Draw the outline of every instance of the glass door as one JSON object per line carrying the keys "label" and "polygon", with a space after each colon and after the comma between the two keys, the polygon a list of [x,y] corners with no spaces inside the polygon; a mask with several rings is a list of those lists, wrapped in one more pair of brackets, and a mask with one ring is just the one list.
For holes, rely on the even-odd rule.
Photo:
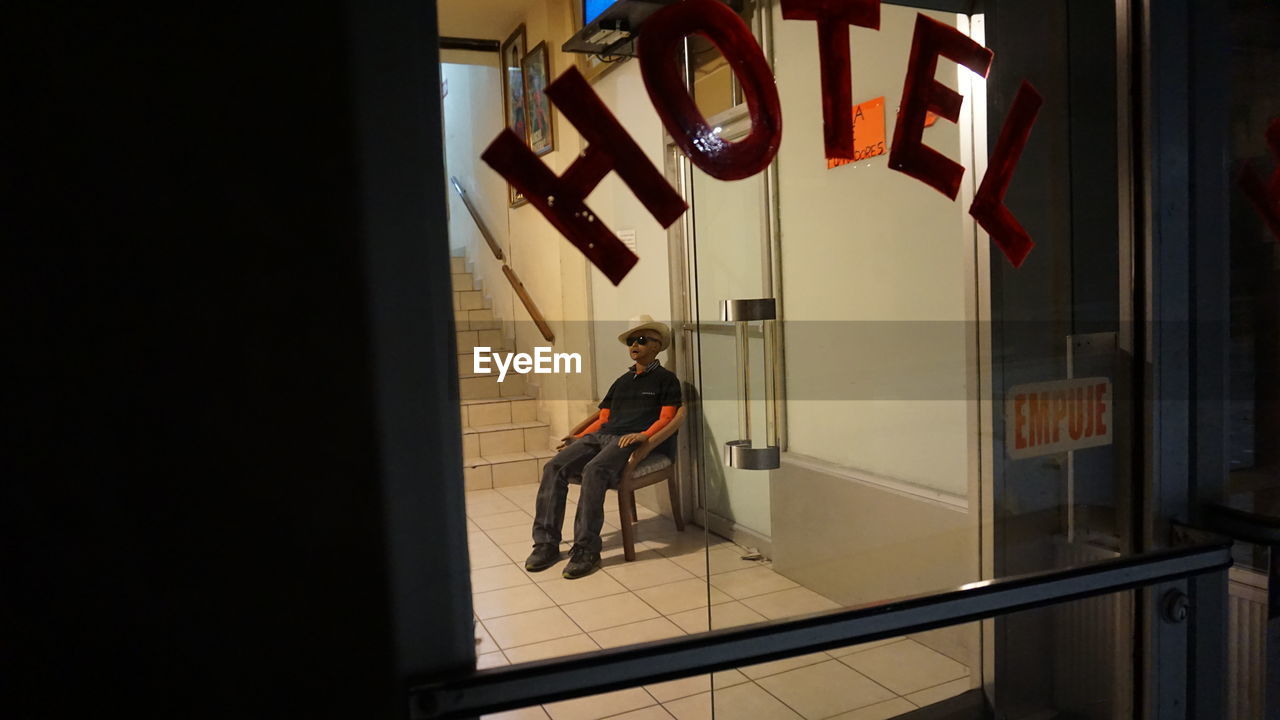
{"label": "glass door", "polygon": [[[777,2],[746,10],[771,57],[787,132],[771,169],[743,181],[722,182],[684,165],[691,212],[684,228],[690,320],[684,330],[693,361],[696,520],[708,530],[706,629],[719,629],[928,593],[1021,573],[1079,565],[1131,552],[1129,374],[1124,275],[1129,249],[1117,157],[1114,7],[1100,14],[1045,1],[1013,11],[994,5],[989,18],[883,4],[880,29],[851,32],[855,142],[868,148],[855,163],[828,162],[824,155],[819,61],[813,22],[783,20]],[[1084,717],[1125,717],[1132,711],[1134,611],[1129,593],[1099,599],[718,673],[708,700],[718,717],[890,717],[919,707],[978,698],[1014,718],[1061,711]],[[998,51],[988,79],[943,58],[935,79],[964,98],[958,122],[930,117],[923,142],[965,169],[955,200],[887,165],[918,18],[923,15]],[[1047,99],[1007,197],[1038,245],[1022,266],[1015,269],[968,212],[1019,81],[1027,76]],[[728,73],[717,89],[713,47],[690,45],[694,97],[725,140],[739,140],[751,127]],[[1087,30],[1069,40],[1047,29],[1046,19]],[[1078,103],[1083,74],[1093,77],[1088,109]],[[1092,152],[1078,142],[1086,132],[1101,138]],[[1088,43],[1105,45],[1084,61]]]}

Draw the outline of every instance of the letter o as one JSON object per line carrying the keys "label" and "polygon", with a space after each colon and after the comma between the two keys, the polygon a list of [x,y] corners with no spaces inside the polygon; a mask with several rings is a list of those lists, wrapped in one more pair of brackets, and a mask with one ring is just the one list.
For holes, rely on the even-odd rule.
{"label": "letter o", "polygon": [[[712,177],[727,181],[747,178],[765,169],[776,155],[781,140],[782,116],[778,92],[764,55],[746,23],[725,5],[714,0],[685,0],[663,8],[647,20],[639,39],[639,62],[647,92],[661,120],[676,142],[695,165]],[[685,85],[680,63],[673,62],[683,38],[692,34],[702,34],[719,48],[737,77],[746,97],[752,128],[747,138],[734,142],[726,141],[713,131],[697,108]]]}

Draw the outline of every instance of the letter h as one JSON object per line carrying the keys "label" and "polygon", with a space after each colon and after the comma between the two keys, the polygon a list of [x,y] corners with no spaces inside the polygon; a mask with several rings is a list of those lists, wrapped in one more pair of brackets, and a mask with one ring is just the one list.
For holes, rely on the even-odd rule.
{"label": "letter h", "polygon": [[587,148],[562,175],[556,176],[512,130],[504,129],[482,154],[482,159],[516,188],[574,245],[617,286],[639,259],[595,215],[585,204],[585,199],[610,171],[615,171],[664,229],[676,221],[688,207],[602,102],[576,68],[570,68],[546,88],[546,95],[588,142]]}

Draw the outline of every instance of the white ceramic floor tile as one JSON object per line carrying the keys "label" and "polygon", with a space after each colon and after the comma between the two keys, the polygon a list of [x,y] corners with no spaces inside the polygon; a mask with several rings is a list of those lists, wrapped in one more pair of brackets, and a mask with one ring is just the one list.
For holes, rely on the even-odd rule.
{"label": "white ceramic floor tile", "polygon": [[766,567],[755,567],[719,574],[713,574],[710,584],[736,599],[740,599],[798,587],[794,582]]}
{"label": "white ceramic floor tile", "polygon": [[495,546],[490,545],[486,547],[470,547],[469,552],[470,568],[474,570],[506,564],[510,564],[511,560],[506,552]]}
{"label": "white ceramic floor tile", "polygon": [[548,716],[541,706],[536,706],[529,708],[524,708],[490,715],[482,716],[482,720],[548,720]]}
{"label": "white ceramic floor tile", "polygon": [[758,679],[803,667],[831,660],[831,656],[824,652],[810,654],[738,668],[743,674],[752,679]]}
{"label": "white ceramic floor tile", "polygon": [[855,709],[892,699],[894,694],[838,661],[829,661],[762,678],[757,683],[809,720],[818,720]]}
{"label": "white ceramic floor tile", "polygon": [[658,702],[665,703],[669,701],[711,691],[711,675],[699,675],[645,686],[645,688]]}
{"label": "white ceramic floor tile", "polygon": [[718,589],[710,586],[704,579],[693,578],[654,586],[635,591],[639,597],[663,614],[669,615],[697,608],[706,608],[709,596],[711,602],[716,604],[731,601],[730,597]]}
{"label": "white ceramic floor tile", "polygon": [[969,677],[964,677],[904,696],[910,701],[921,708],[961,694],[969,690],[972,684]]}
{"label": "white ceramic floor tile", "polygon": [[[498,546],[513,544],[519,542],[524,542],[532,548],[532,520],[527,523],[485,530],[486,535]],[[481,517],[476,521],[479,522],[485,518]]]}
{"label": "white ceramic floor tile", "polygon": [[482,516],[474,521],[477,526],[485,531],[495,529],[514,526],[525,527],[530,527],[533,519],[531,515],[521,510]]}
{"label": "white ceramic floor tile", "polygon": [[798,720],[802,717],[778,699],[756,684],[749,682],[713,692],[714,712],[715,718],[739,718],[755,720]]}
{"label": "white ceramic floor tile", "polygon": [[543,707],[554,720],[597,720],[621,713],[654,705],[656,701],[642,688],[631,688],[623,690],[548,704]]}
{"label": "white ceramic floor tile", "polygon": [[608,720],[673,720],[673,717],[663,708],[659,705],[654,705],[649,707],[625,713],[619,715],[609,716]]}
{"label": "white ceramic floor tile", "polygon": [[532,582],[523,570],[513,564],[506,564],[497,566],[472,570],[471,574],[472,594],[511,587]]}
{"label": "white ceramic floor tile", "polygon": [[705,692],[663,703],[664,708],[678,720],[712,720],[711,702],[711,692]]}
{"label": "white ceramic floor tile", "polygon": [[837,715],[829,720],[887,720],[916,709],[915,705],[900,697],[895,697],[893,699]]}
{"label": "white ceramic floor tile", "polygon": [[483,620],[535,610],[554,606],[554,602],[534,584],[524,584],[513,587],[473,594],[473,608],[478,617]]}
{"label": "white ceramic floor tile", "polygon": [[585,653],[600,649],[593,639],[585,634],[574,635],[508,649],[503,652],[512,664]]}
{"label": "white ceramic floor tile", "polygon": [[891,638],[828,650],[827,653],[832,656],[838,658],[855,653],[901,641],[906,638],[900,635],[899,637]]}
{"label": "white ceramic floor tile", "polygon": [[560,607],[585,631],[589,632],[659,617],[659,613],[633,593],[623,593],[569,604]]}
{"label": "white ceramic floor tile", "polygon": [[676,581],[694,579],[694,576],[670,560],[652,551],[638,553],[634,562],[624,562],[604,567],[604,571],[630,589],[635,590]]}
{"label": "white ceramic floor tile", "polygon": [[946,682],[968,676],[969,672],[967,667],[910,639],[842,657],[840,661],[900,695],[905,695],[936,686]]}
{"label": "white ceramic floor tile", "polygon": [[626,588],[604,572],[598,571],[591,575],[571,581],[555,575],[552,580],[537,583],[557,604],[561,605],[625,592]]}
{"label": "white ceramic floor tile", "polygon": [[506,513],[520,510],[520,508],[505,497],[492,490],[480,490],[476,491],[467,491],[466,508],[468,517],[474,520],[484,516]]}
{"label": "white ceramic floor tile", "polygon": [[581,633],[580,629],[561,609],[552,607],[483,621],[485,626],[501,649],[506,649]]}
{"label": "white ceramic floor tile", "polygon": [[746,598],[742,602],[769,619],[777,619],[791,617],[840,608],[838,604],[806,588],[797,587],[792,589]]}
{"label": "white ceramic floor tile", "polygon": [[475,651],[478,655],[499,652],[500,649],[481,622],[476,622],[474,631],[475,636],[479,641],[476,645]]}
{"label": "white ceramic floor tile", "polygon": [[652,619],[597,631],[590,633],[591,637],[603,648],[616,647],[680,636],[685,634],[681,628],[665,618]]}
{"label": "white ceramic floor tile", "polygon": [[737,601],[732,601],[715,605],[710,608],[710,619],[707,608],[698,608],[668,616],[670,620],[680,626],[685,632],[690,634],[708,631],[708,623],[711,629],[720,629],[766,621],[765,617]]}
{"label": "white ceramic floor tile", "polygon": [[477,656],[476,669],[484,669],[505,666],[510,664],[508,660],[502,652],[500,651],[482,654]]}

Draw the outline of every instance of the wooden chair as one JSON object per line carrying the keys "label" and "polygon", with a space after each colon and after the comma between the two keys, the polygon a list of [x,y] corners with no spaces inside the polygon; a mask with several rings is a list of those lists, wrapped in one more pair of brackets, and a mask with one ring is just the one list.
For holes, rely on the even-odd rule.
{"label": "wooden chair", "polygon": [[[625,561],[635,561],[635,529],[632,524],[638,521],[634,492],[638,489],[666,481],[674,520],[678,530],[684,531],[684,524],[675,474],[674,442],[670,457],[664,454],[651,454],[678,431],[685,418],[686,408],[681,406],[672,420],[645,442],[635,446],[627,464],[623,470],[621,480],[617,488],[619,511],[619,524],[622,531]],[[599,415],[598,410],[570,430],[570,435],[576,435],[596,420]],[[580,483],[580,477],[571,478],[571,482]]]}

